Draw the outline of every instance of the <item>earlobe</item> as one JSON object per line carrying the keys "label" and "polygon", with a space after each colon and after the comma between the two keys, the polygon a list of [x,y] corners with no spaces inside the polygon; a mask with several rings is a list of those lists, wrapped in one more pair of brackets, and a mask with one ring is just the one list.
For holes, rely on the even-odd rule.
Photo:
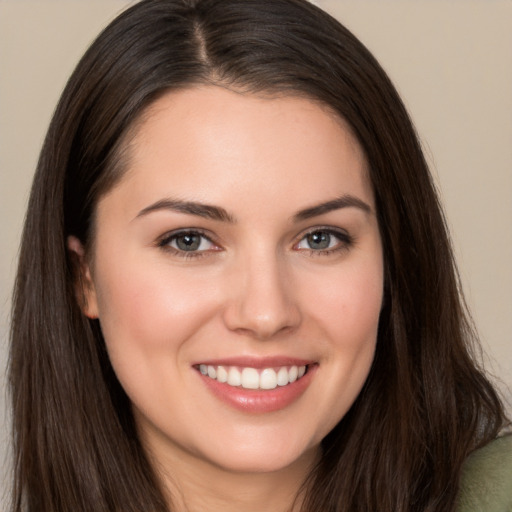
{"label": "earlobe", "polygon": [[77,237],[73,236],[68,236],[67,241],[67,246],[72,264],[75,293],[80,308],[84,314],[89,318],[94,319],[98,318],[98,312],[96,290],[93,282],[89,263],[87,262],[83,245]]}

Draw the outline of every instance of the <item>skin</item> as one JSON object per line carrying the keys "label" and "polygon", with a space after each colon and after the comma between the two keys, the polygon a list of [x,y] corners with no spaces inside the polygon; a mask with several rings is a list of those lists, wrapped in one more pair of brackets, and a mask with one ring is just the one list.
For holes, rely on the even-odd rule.
{"label": "skin", "polygon": [[[94,253],[85,255],[79,241],[70,236],[69,249],[80,255],[86,284],[84,314],[100,320],[112,365],[132,404],[141,439],[177,510],[289,511],[302,482],[319,456],[319,443],[347,412],[367,378],[374,354],[383,289],[383,257],[373,195],[363,151],[345,123],[327,109],[302,97],[258,97],[207,85],[166,94],[152,105],[137,129],[129,151],[129,166],[122,180],[97,203]],[[303,395],[281,410],[256,414],[236,409],[213,395],[194,366],[199,361],[237,356],[264,357],[280,355],[313,361],[315,370]],[[151,205],[170,198],[222,207],[230,219],[215,219]],[[174,231],[197,228],[206,235],[195,254],[178,250]],[[297,212],[349,195],[353,201],[325,212],[297,217]],[[308,232],[329,232],[329,248],[311,247]]]}

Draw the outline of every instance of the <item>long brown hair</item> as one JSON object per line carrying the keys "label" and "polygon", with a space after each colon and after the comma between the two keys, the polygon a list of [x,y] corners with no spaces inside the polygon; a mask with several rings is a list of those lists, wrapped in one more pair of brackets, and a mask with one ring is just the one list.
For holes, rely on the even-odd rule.
{"label": "long brown hair", "polygon": [[350,124],[366,154],[375,195],[385,259],[385,295],[374,362],[365,386],[350,410],[323,442],[323,457],[306,483],[305,512],[365,511],[396,512],[454,510],[461,466],[470,451],[494,438],[506,421],[499,398],[475,362],[476,340],[464,307],[445,222],[414,128],[390,80],[366,48],[343,26],[306,0],[144,0],[125,11],[104,30],[81,60],[63,92],[44,143],[32,189],[24,231],[13,305],[10,362],[10,383],[13,405],[15,478],[12,511],[45,512],[163,512],[168,510],[157,479],[137,438],[129,402],[110,365],[98,323],[83,316],[76,295],[76,274],[66,246],[67,235],[76,235],[86,247],[92,242],[94,210],[99,197],[115,185],[124,172],[123,149],[134,125],[154,99],[168,91],[200,83],[220,84],[242,91],[302,95],[328,105]]}

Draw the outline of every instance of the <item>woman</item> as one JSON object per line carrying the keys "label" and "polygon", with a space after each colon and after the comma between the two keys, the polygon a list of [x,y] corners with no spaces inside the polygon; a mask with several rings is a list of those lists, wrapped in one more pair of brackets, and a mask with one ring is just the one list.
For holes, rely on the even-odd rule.
{"label": "woman", "polygon": [[300,0],[146,0],[127,10],[100,35],[79,64],[62,95],[43,148],[32,191],[22,246],[14,306],[10,373],[14,410],[16,484],[13,510],[69,511],[218,510],[311,510],[450,511],[464,502],[458,493],[463,464],[472,451],[495,438],[506,422],[497,394],[472,360],[473,336],[461,304],[456,273],[441,211],[413,127],[393,86],[371,55],[348,31],[316,7]]}

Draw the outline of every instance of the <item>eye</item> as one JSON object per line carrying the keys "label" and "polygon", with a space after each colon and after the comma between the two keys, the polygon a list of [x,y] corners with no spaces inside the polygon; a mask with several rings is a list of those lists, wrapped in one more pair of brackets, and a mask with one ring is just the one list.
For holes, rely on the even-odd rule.
{"label": "eye", "polygon": [[217,250],[218,248],[207,236],[200,232],[196,231],[180,231],[180,232],[168,235],[161,239],[158,244],[161,247],[168,250],[172,250],[177,253],[200,253],[212,250]]}
{"label": "eye", "polygon": [[340,231],[324,228],[326,229],[316,229],[308,233],[296,244],[295,249],[302,250],[307,250],[320,253],[330,253],[334,251],[346,249],[351,245],[352,239],[348,234]]}

